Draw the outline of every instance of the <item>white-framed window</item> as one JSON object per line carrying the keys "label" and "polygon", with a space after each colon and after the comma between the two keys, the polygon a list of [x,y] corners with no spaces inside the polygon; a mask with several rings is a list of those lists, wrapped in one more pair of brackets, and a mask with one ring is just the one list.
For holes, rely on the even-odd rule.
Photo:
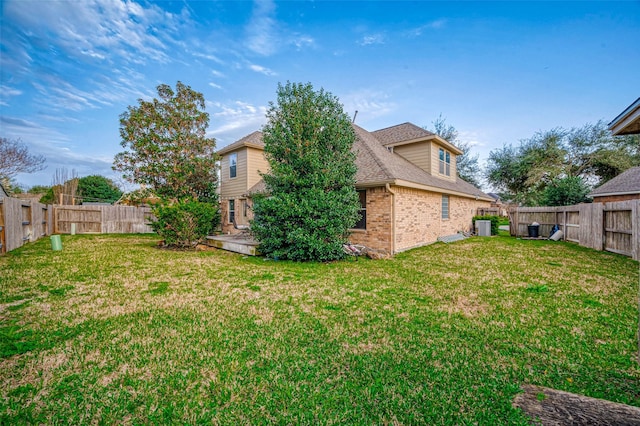
{"label": "white-framed window", "polygon": [[359,212],[361,217],[354,227],[354,229],[361,229],[366,230],[366,190],[357,190],[359,198],[360,207]]}
{"label": "white-framed window", "polygon": [[235,213],[235,200],[229,200],[229,205],[228,203],[229,209],[229,223],[234,223]]}
{"label": "white-framed window", "polygon": [[450,168],[451,156],[450,152],[440,147],[439,152],[439,173],[448,176],[450,176]]}
{"label": "white-framed window", "polygon": [[234,179],[237,175],[237,153],[231,153],[229,156],[229,177]]}
{"label": "white-framed window", "polygon": [[443,193],[442,198],[442,210],[441,215],[442,219],[449,219],[449,195],[444,195]]}

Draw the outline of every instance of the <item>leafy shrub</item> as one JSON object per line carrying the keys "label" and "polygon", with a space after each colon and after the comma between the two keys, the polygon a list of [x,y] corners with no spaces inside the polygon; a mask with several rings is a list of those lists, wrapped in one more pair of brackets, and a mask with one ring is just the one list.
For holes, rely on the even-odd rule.
{"label": "leafy shrub", "polygon": [[207,235],[219,225],[220,217],[218,208],[212,204],[189,200],[176,202],[171,204],[162,204],[154,207],[153,212],[157,220],[151,224],[152,229],[155,231],[164,239],[165,245],[183,248],[193,248],[199,243],[203,241]]}
{"label": "leafy shrub", "polygon": [[251,223],[251,231],[260,244],[260,251],[267,256],[298,261],[327,261],[345,257],[342,246],[348,239],[349,231],[357,222],[359,217],[359,199],[355,187],[355,155],[351,149],[355,140],[355,134],[350,119],[336,97],[323,90],[315,91],[310,84],[289,83],[278,87],[277,101],[267,112],[268,123],[263,127],[263,137],[266,157],[269,163],[270,173],[262,174],[269,197],[255,198],[253,209],[255,217]]}
{"label": "leafy shrub", "polygon": [[490,220],[491,222],[491,235],[498,235],[498,230],[500,222],[500,217],[495,215],[485,215],[481,216],[474,216],[472,220],[473,220],[474,226],[476,220]]}

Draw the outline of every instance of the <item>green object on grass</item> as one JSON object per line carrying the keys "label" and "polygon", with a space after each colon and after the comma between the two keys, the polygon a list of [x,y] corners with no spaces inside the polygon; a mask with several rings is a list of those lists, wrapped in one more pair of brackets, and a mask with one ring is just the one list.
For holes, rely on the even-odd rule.
{"label": "green object on grass", "polygon": [[62,244],[60,235],[53,235],[50,237],[51,241],[52,250],[57,251],[61,251],[62,249]]}

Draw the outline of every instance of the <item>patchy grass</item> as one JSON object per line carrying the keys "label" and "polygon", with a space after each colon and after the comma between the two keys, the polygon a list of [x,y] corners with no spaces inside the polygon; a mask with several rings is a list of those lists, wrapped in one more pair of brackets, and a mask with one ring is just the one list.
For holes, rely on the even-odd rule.
{"label": "patchy grass", "polygon": [[524,415],[510,404],[524,382],[640,406],[640,370],[635,360],[637,321],[638,263],[622,256],[588,250],[572,244],[519,240],[506,237],[474,238],[448,245],[438,244],[404,253],[392,260],[301,264],[245,257],[221,251],[189,252],[158,250],[154,236],[63,236],[64,251],[54,253],[45,239],[0,257],[0,423],[171,423],[264,424],[268,423],[321,424],[528,424]]}

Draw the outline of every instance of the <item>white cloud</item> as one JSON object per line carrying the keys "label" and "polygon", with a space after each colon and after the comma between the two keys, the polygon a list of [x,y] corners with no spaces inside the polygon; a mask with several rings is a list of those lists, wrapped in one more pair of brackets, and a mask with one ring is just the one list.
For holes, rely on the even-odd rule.
{"label": "white cloud", "polygon": [[223,73],[217,70],[211,70],[211,73],[213,76],[221,78],[226,77]]}
{"label": "white cloud", "polygon": [[[364,121],[368,120],[389,114],[396,110],[397,106],[395,103],[389,100],[389,95],[380,91],[369,89],[362,89],[357,91],[351,92],[341,97],[345,110],[351,117],[358,110],[358,118]],[[360,121],[357,118],[356,122]]]}
{"label": "white cloud", "polygon": [[216,89],[222,89],[222,86],[219,85],[215,83],[211,82],[209,82],[208,85]]}
{"label": "white cloud", "polygon": [[225,63],[221,59],[214,55],[210,53],[206,53],[194,52],[191,54],[195,57],[209,60],[215,62],[219,64],[223,64]]}
{"label": "white cloud", "polygon": [[275,5],[273,1],[269,0],[258,0],[254,2],[254,7],[252,17],[246,28],[247,34],[246,46],[253,52],[264,56],[268,56],[272,54],[277,50],[278,38],[276,31],[276,22],[273,16],[275,13]]}
{"label": "white cloud", "polygon": [[9,105],[10,98],[21,95],[23,92],[20,90],[0,83],[0,105],[7,106]]}
{"label": "white cloud", "polygon": [[410,37],[418,37],[422,35],[425,31],[430,30],[436,30],[443,29],[447,23],[447,19],[442,18],[427,23],[418,27],[411,29],[406,32],[406,35]]}
{"label": "white cloud", "polygon": [[297,50],[301,50],[308,47],[315,47],[315,39],[307,35],[294,35],[289,41],[290,44],[296,47]]}
{"label": "white cloud", "polygon": [[167,63],[170,59],[167,43],[172,44],[172,37],[178,38],[179,25],[185,17],[171,14],[152,4],[146,7],[134,2],[118,0],[90,0],[78,2],[38,2],[36,7],[26,7],[24,2],[12,0],[5,3],[5,17],[13,20],[22,30],[28,43],[44,41],[72,56],[87,57],[101,61],[106,60],[112,62],[116,58],[135,63],[144,63],[149,60]]}
{"label": "white cloud", "polygon": [[277,73],[270,69],[259,65],[254,64],[250,64],[249,66],[248,64],[248,68],[253,71],[259,73],[269,76],[273,76],[277,75]]}
{"label": "white cloud", "polygon": [[366,46],[376,44],[384,44],[385,42],[385,38],[384,34],[378,33],[374,34],[371,34],[363,36],[360,40],[357,41],[358,44],[362,46]]}
{"label": "white cloud", "polygon": [[235,101],[229,104],[225,104],[218,102],[208,102],[208,106],[212,107],[215,111],[211,114],[211,121],[212,125],[219,124],[207,133],[218,139],[218,148],[221,148],[231,143],[252,132],[260,129],[266,122],[266,106],[258,106],[242,101]]}

